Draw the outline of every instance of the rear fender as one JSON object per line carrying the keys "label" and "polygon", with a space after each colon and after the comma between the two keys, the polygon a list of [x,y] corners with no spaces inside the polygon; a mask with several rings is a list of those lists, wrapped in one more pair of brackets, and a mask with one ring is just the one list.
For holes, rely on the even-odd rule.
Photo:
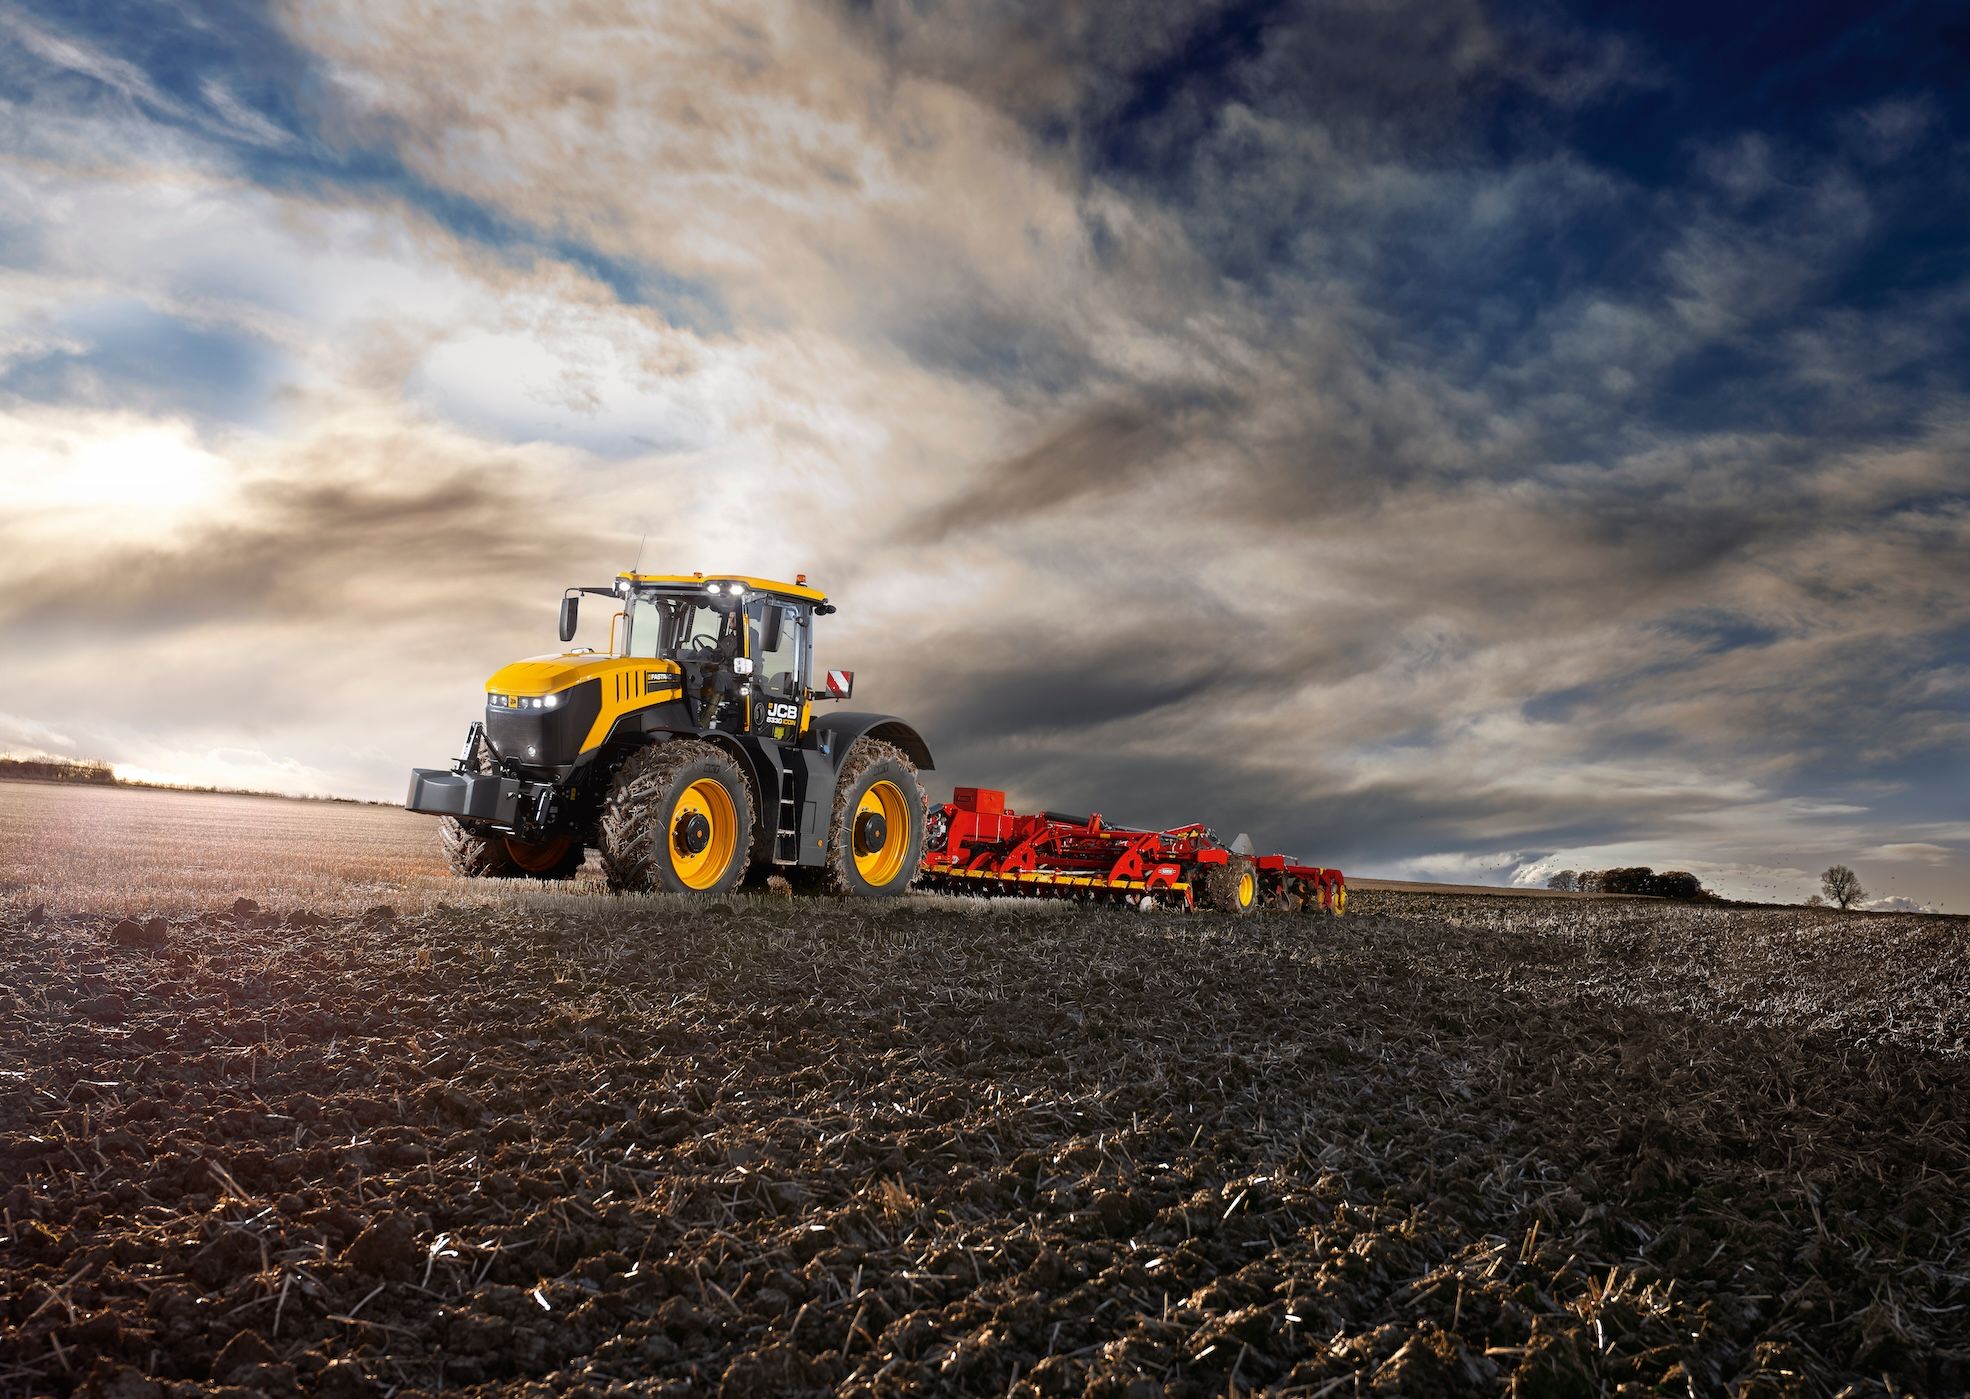
{"label": "rear fender", "polygon": [[[633,725],[610,736],[617,741],[617,761],[646,744],[688,739],[707,744],[730,756],[745,774],[752,791],[754,835],[771,835],[780,789],[780,770],[777,752],[750,736],[684,727],[669,728],[665,720],[681,716],[681,706],[659,705],[648,711],[657,723],[645,736]],[[661,716],[653,711],[668,711]]]}
{"label": "rear fender", "polygon": [[837,769],[857,738],[867,737],[895,745],[920,770],[934,770],[934,761],[928,745],[914,727],[895,716],[874,713],[836,712],[813,720],[809,734]]}

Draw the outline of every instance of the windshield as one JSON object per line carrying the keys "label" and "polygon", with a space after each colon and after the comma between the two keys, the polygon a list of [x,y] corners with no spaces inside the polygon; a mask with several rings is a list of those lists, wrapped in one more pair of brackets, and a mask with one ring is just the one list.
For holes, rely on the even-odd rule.
{"label": "windshield", "polygon": [[740,614],[720,614],[700,598],[641,594],[632,599],[629,611],[629,631],[623,655],[636,658],[703,659],[719,654],[738,655]]}

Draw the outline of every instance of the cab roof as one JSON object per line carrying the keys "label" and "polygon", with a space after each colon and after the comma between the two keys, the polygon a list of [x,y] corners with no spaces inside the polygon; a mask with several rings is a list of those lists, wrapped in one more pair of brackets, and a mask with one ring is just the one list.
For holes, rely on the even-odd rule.
{"label": "cab roof", "polygon": [[743,575],[699,572],[688,575],[659,575],[622,571],[616,576],[631,583],[699,587],[711,581],[738,582],[750,591],[769,593],[812,602],[826,601],[825,592],[806,585]]}

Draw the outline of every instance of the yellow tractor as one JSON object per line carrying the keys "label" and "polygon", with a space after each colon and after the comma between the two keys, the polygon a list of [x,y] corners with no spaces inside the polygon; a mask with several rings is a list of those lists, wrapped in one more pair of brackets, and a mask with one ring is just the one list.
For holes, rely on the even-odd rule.
{"label": "yellow tractor", "polygon": [[813,620],[836,610],[801,574],[791,583],[744,576],[621,573],[611,587],[570,587],[561,600],[559,639],[573,641],[583,593],[614,600],[608,653],[581,648],[512,663],[487,679],[485,718],[471,724],[462,753],[450,769],[413,769],[406,808],[440,816],[442,844],[455,874],[569,879],[594,847],[610,887],[620,891],[722,892],[776,873],[810,876],[840,894],[881,897],[907,889],[923,856],[927,803],[918,771],[934,767],[930,750],[914,727],[888,714],[815,711],[815,703],[849,698],[853,672],[827,670],[819,687],[812,685]]}

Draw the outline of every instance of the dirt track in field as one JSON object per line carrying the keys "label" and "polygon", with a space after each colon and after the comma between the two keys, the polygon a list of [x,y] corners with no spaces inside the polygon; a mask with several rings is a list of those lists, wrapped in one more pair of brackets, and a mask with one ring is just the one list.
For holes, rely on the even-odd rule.
{"label": "dirt track in field", "polygon": [[622,904],[592,898],[325,918],[306,910],[178,912],[161,932],[56,908],[0,916],[0,1393],[161,1394],[231,1384],[253,1393],[590,1392],[1112,1394],[1308,1393],[1953,1393],[1970,1387],[1970,1063],[1964,921],[1363,893],[1349,919],[1183,917],[919,900],[883,908],[779,899]]}

